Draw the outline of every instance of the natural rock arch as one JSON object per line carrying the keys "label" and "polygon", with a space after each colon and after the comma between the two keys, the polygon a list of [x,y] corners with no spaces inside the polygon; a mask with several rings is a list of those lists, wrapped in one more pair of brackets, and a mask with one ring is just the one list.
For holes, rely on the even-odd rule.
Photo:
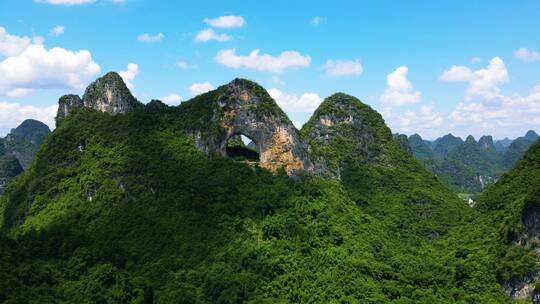
{"label": "natural rock arch", "polygon": [[[218,88],[218,94],[213,92],[207,97],[215,96],[213,109],[212,118],[208,123],[208,128],[216,127],[222,132],[208,132],[198,129],[190,131],[194,136],[197,147],[206,153],[226,156],[226,150],[227,142],[234,136],[241,134],[250,138],[256,143],[260,158],[260,166],[275,172],[282,166],[289,175],[296,175],[303,170],[313,174],[315,168],[308,155],[309,147],[301,137],[299,132],[285,114],[263,88],[252,82],[241,79],[236,79],[227,85]],[[207,98],[201,98],[199,102],[208,102]]]}
{"label": "natural rock arch", "polygon": [[[306,172],[310,174],[319,174],[321,170],[319,165],[315,166],[309,156],[309,146],[286,115],[264,89],[255,83],[244,79],[235,79],[230,83],[220,87],[216,90],[198,96],[189,101],[182,103],[177,109],[181,126],[187,134],[191,135],[198,149],[210,155],[227,156],[226,149],[228,141],[234,136],[241,134],[251,138],[257,145],[257,150],[259,154],[259,165],[274,172],[283,167],[290,176],[297,176],[301,172]],[[83,109],[91,109],[113,115],[125,113],[143,105],[131,94],[118,73],[110,72],[90,84],[82,98],[76,95],[65,95],[60,98],[58,112],[56,119],[58,126],[70,114]]]}
{"label": "natural rock arch", "polygon": [[[248,137],[243,134],[237,134],[230,138],[226,145],[226,152],[227,156],[237,159],[242,160],[249,162],[260,162],[260,156],[259,152],[258,147],[254,140]],[[246,137],[245,141],[242,137]]]}

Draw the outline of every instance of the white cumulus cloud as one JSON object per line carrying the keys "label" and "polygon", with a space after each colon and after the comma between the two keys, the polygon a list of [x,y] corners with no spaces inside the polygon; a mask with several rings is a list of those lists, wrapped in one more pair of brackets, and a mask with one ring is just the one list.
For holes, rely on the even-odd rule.
{"label": "white cumulus cloud", "polygon": [[231,36],[227,34],[220,34],[216,33],[213,29],[209,28],[201,31],[197,33],[195,37],[195,41],[200,42],[207,42],[212,40],[220,42],[228,41],[232,39],[232,36]]}
{"label": "white cumulus cloud", "polygon": [[352,60],[347,61],[337,60],[328,60],[322,68],[324,69],[326,74],[333,77],[349,76],[356,75],[362,75],[363,70],[362,64],[357,60],[352,61]]}
{"label": "white cumulus cloud", "polygon": [[440,127],[444,124],[445,120],[444,115],[434,110],[433,106],[421,106],[418,111],[407,110],[402,113],[395,112],[390,108],[385,108],[382,113],[383,116],[386,122],[393,132],[408,134],[418,133],[423,136],[429,138],[433,138],[440,135]]}
{"label": "white cumulus cloud", "polygon": [[193,83],[189,88],[191,95],[195,96],[198,95],[205,93],[214,89],[214,86],[208,82],[203,82],[205,83]]}
{"label": "white cumulus cloud", "polygon": [[100,71],[99,65],[92,60],[91,52],[85,50],[73,51],[58,47],[46,49],[43,44],[43,38],[39,37],[30,38],[11,35],[6,32],[4,28],[0,28],[0,51],[7,57],[0,61],[0,95],[5,95],[13,97],[19,97],[33,90],[38,89],[64,88],[81,89]]}
{"label": "white cumulus cloud", "polygon": [[455,65],[450,68],[444,71],[443,73],[440,77],[441,80],[450,82],[451,81],[471,81],[475,77],[473,72],[470,68],[463,66],[459,66]]}
{"label": "white cumulus cloud", "polygon": [[137,38],[138,41],[145,42],[158,42],[162,41],[165,36],[164,34],[160,32],[160,33],[153,35],[146,33],[140,34]]}
{"label": "white cumulus cloud", "polygon": [[12,95],[22,90],[57,88],[70,88],[79,89],[84,87],[94,76],[100,72],[100,67],[92,59],[90,52],[86,50],[72,51],[61,48],[53,48],[48,50],[42,45],[30,45],[20,55],[9,57],[0,62],[0,94],[5,94]]}
{"label": "white cumulus cloud", "polygon": [[167,104],[172,105],[177,105],[184,99],[178,94],[174,93],[160,98],[160,100]]}
{"label": "white cumulus cloud", "polygon": [[55,126],[55,118],[57,110],[57,105],[54,105],[42,107],[28,105],[24,105],[17,103],[0,102],[0,136],[4,136],[14,127],[18,125],[26,119],[35,119],[43,122],[48,125],[53,130]]}
{"label": "white cumulus cloud", "polygon": [[215,61],[228,67],[236,69],[243,68],[261,71],[267,71],[275,73],[279,73],[290,68],[302,68],[309,67],[312,57],[303,55],[296,51],[286,51],[282,52],[276,57],[269,54],[265,54],[259,55],[260,51],[258,48],[247,55],[237,55],[235,49],[226,49],[224,50],[220,50],[215,57]]}
{"label": "white cumulus cloud", "polygon": [[0,27],[0,55],[7,56],[14,56],[18,55],[24,51],[32,42],[31,38],[25,36],[21,37],[14,35],[10,35],[4,27]]}
{"label": "white cumulus cloud", "polygon": [[207,24],[212,27],[221,28],[235,28],[242,27],[246,24],[245,19],[241,16],[227,15],[211,19],[209,18],[205,18],[204,21]]}
{"label": "white cumulus cloud", "polygon": [[523,62],[526,63],[538,61],[540,60],[540,54],[539,52],[530,50],[526,48],[521,48],[514,51],[514,56]]}
{"label": "white cumulus cloud", "polygon": [[318,94],[309,92],[305,93],[300,96],[293,94],[283,92],[277,89],[273,88],[268,90],[269,94],[284,111],[289,112],[307,112],[309,113],[315,111],[317,107],[321,104],[322,98]]}
{"label": "white cumulus cloud", "polygon": [[414,104],[420,102],[421,96],[421,92],[414,90],[412,85],[407,78],[408,72],[408,66],[401,66],[387,76],[387,87],[384,93],[380,97],[380,101],[386,106],[400,106]]}
{"label": "white cumulus cloud", "polygon": [[63,34],[64,34],[65,29],[64,26],[58,25],[60,26],[57,26],[50,30],[50,33],[55,36],[59,36]]}
{"label": "white cumulus cloud", "polygon": [[516,94],[510,96],[500,95],[490,101],[464,102],[459,103],[449,115],[452,128],[457,129],[465,130],[465,133],[470,133],[474,135],[481,135],[478,131],[488,134],[492,134],[500,137],[521,135],[528,129],[540,129],[540,84],[532,89],[529,94],[524,96]]}
{"label": "white cumulus cloud", "polygon": [[495,98],[500,94],[500,88],[497,86],[501,83],[504,83],[508,81],[508,71],[502,59],[498,57],[491,59],[487,68],[473,71],[469,68],[464,66],[453,66],[449,69],[445,70],[440,77],[441,80],[446,81],[468,82],[469,86],[466,92],[466,98],[470,100],[477,95],[488,100]]}
{"label": "white cumulus cloud", "polygon": [[134,90],[133,80],[134,80],[139,72],[139,68],[138,64],[134,63],[129,63],[126,70],[125,71],[121,71],[118,73],[121,77],[125,83],[126,85],[130,90]]}

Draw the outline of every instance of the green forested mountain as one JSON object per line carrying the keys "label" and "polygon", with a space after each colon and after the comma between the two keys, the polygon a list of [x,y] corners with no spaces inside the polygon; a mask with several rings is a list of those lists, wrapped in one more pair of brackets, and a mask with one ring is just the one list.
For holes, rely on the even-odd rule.
{"label": "green forested mountain", "polygon": [[536,304],[540,299],[540,290],[536,290],[540,279],[537,254],[540,243],[540,143],[538,140],[525,154],[515,167],[501,177],[499,181],[479,197],[477,208],[491,224],[485,223],[493,226],[497,230],[502,243],[508,246],[506,250],[500,254],[500,265],[510,267],[498,274],[501,279],[507,283],[504,285],[506,292],[517,298],[532,297]]}
{"label": "green forested mountain", "polygon": [[[146,105],[137,102],[112,73],[87,90],[92,96],[61,98],[62,123],[46,138],[30,168],[13,180],[0,200],[0,303],[480,303],[511,303],[502,286],[513,279],[520,278],[537,268],[532,251],[508,243],[496,211],[483,213],[468,206],[395,142],[381,115],[352,96],[340,93],[327,97],[301,131],[296,130],[262,87],[241,78],[172,108],[156,100]],[[259,161],[227,154],[227,148],[246,148],[237,140],[240,133],[251,138],[258,148],[249,150],[259,157]],[[489,193],[479,206],[497,211],[498,206],[488,207]],[[277,160],[298,170],[291,170],[267,159]],[[207,147],[216,147],[221,154],[212,153]],[[96,84],[105,89],[100,93],[94,89]],[[270,149],[260,142],[277,144]],[[106,109],[102,103],[118,105]],[[106,92],[123,92],[118,97]]]}
{"label": "green forested mountain", "polygon": [[3,193],[4,189],[12,178],[21,173],[24,169],[29,167],[39,148],[44,139],[50,132],[48,126],[43,123],[36,120],[28,119],[21,123],[18,127],[14,129],[4,138],[0,138],[0,195]]}
{"label": "green forested mountain", "polygon": [[538,139],[538,135],[533,131],[528,131],[524,137],[520,137],[512,141],[508,139],[496,141],[490,136],[482,136],[477,142],[472,136],[468,136],[465,141],[450,134],[444,136],[432,142],[424,140],[417,134],[411,135],[408,139],[408,145],[403,138],[402,145],[407,149],[430,171],[438,177],[444,183],[456,192],[479,193],[488,185],[493,183],[506,171],[512,168],[514,164],[518,161],[532,144]]}
{"label": "green forested mountain", "polygon": [[538,140],[539,136],[533,131],[528,131],[525,136],[516,139],[509,145],[505,151],[503,159],[503,166],[508,169],[512,168],[521,158],[525,152],[529,149],[530,146]]}

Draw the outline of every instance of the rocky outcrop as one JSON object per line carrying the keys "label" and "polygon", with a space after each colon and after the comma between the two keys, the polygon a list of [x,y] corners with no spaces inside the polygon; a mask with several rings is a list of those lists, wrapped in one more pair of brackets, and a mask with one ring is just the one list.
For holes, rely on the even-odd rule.
{"label": "rocky outcrop", "polygon": [[[198,103],[210,103],[212,113],[209,115],[210,119],[204,127],[191,129],[187,132],[192,135],[198,148],[206,154],[227,156],[226,148],[229,141],[240,135],[244,135],[250,138],[255,144],[260,156],[260,166],[275,172],[280,168],[284,168],[289,175],[296,176],[301,172],[315,173],[316,169],[308,154],[309,148],[302,138],[299,132],[285,114],[263,88],[252,82],[241,79],[235,79],[230,83],[200,97],[193,102]],[[218,132],[208,132],[211,128]]]}
{"label": "rocky outcrop", "polygon": [[115,115],[128,112],[135,107],[140,104],[137,100],[131,93],[120,76],[114,72],[109,72],[89,85],[86,89],[82,99],[76,95],[67,95],[60,97],[59,104],[56,120],[58,124],[69,114],[80,110],[86,108]]}
{"label": "rocky outcrop", "polygon": [[[528,247],[540,254],[540,206],[538,200],[537,202],[538,195],[533,193],[534,194],[528,194],[525,201],[521,214],[521,223],[524,229],[515,235],[515,238],[512,245]],[[540,280],[540,272],[534,272],[518,278],[513,278],[504,284],[503,288],[505,292],[510,298],[518,300],[528,299],[533,301],[531,303],[540,304],[540,290],[538,287],[538,283]]]}
{"label": "rocky outcrop", "polygon": [[492,136],[483,136],[479,139],[478,144],[482,150],[486,151],[490,151],[495,150],[495,148]]}
{"label": "rocky outcrop", "polygon": [[126,113],[127,112],[139,104],[135,97],[131,93],[120,76],[114,72],[109,72],[89,85],[84,94],[82,100],[85,107],[112,114]]}
{"label": "rocky outcrop", "polygon": [[58,104],[58,108],[57,112],[56,121],[57,126],[66,118],[68,114],[73,113],[78,111],[84,107],[82,100],[78,95],[68,94],[70,95],[65,95],[60,98]]}
{"label": "rocky outcrop", "polygon": [[540,304],[540,291],[537,290],[535,282],[537,281],[540,276],[540,273],[535,273],[519,278],[515,278],[503,285],[503,290],[511,299],[516,300],[529,300],[534,304]]}

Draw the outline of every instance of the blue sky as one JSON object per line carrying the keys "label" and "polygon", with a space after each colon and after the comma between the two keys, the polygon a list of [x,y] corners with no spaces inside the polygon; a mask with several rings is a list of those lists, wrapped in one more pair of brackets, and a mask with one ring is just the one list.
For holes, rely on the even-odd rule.
{"label": "blue sky", "polygon": [[529,129],[540,130],[540,36],[540,2],[536,1],[303,1],[197,1],[101,0],[1,0],[0,8],[0,134],[4,134],[25,118],[39,118],[52,126],[58,96],[68,93],[82,94],[86,84],[107,71],[125,71],[121,74],[131,85],[132,91],[143,102],[160,97],[175,105],[206,89],[227,83],[236,77],[248,78],[263,85],[299,126],[306,121],[315,107],[326,97],[338,91],[353,95],[381,112],[393,131],[409,134],[418,133],[427,138],[435,138],[450,132],[460,136],[490,134],[497,138],[521,136]]}

